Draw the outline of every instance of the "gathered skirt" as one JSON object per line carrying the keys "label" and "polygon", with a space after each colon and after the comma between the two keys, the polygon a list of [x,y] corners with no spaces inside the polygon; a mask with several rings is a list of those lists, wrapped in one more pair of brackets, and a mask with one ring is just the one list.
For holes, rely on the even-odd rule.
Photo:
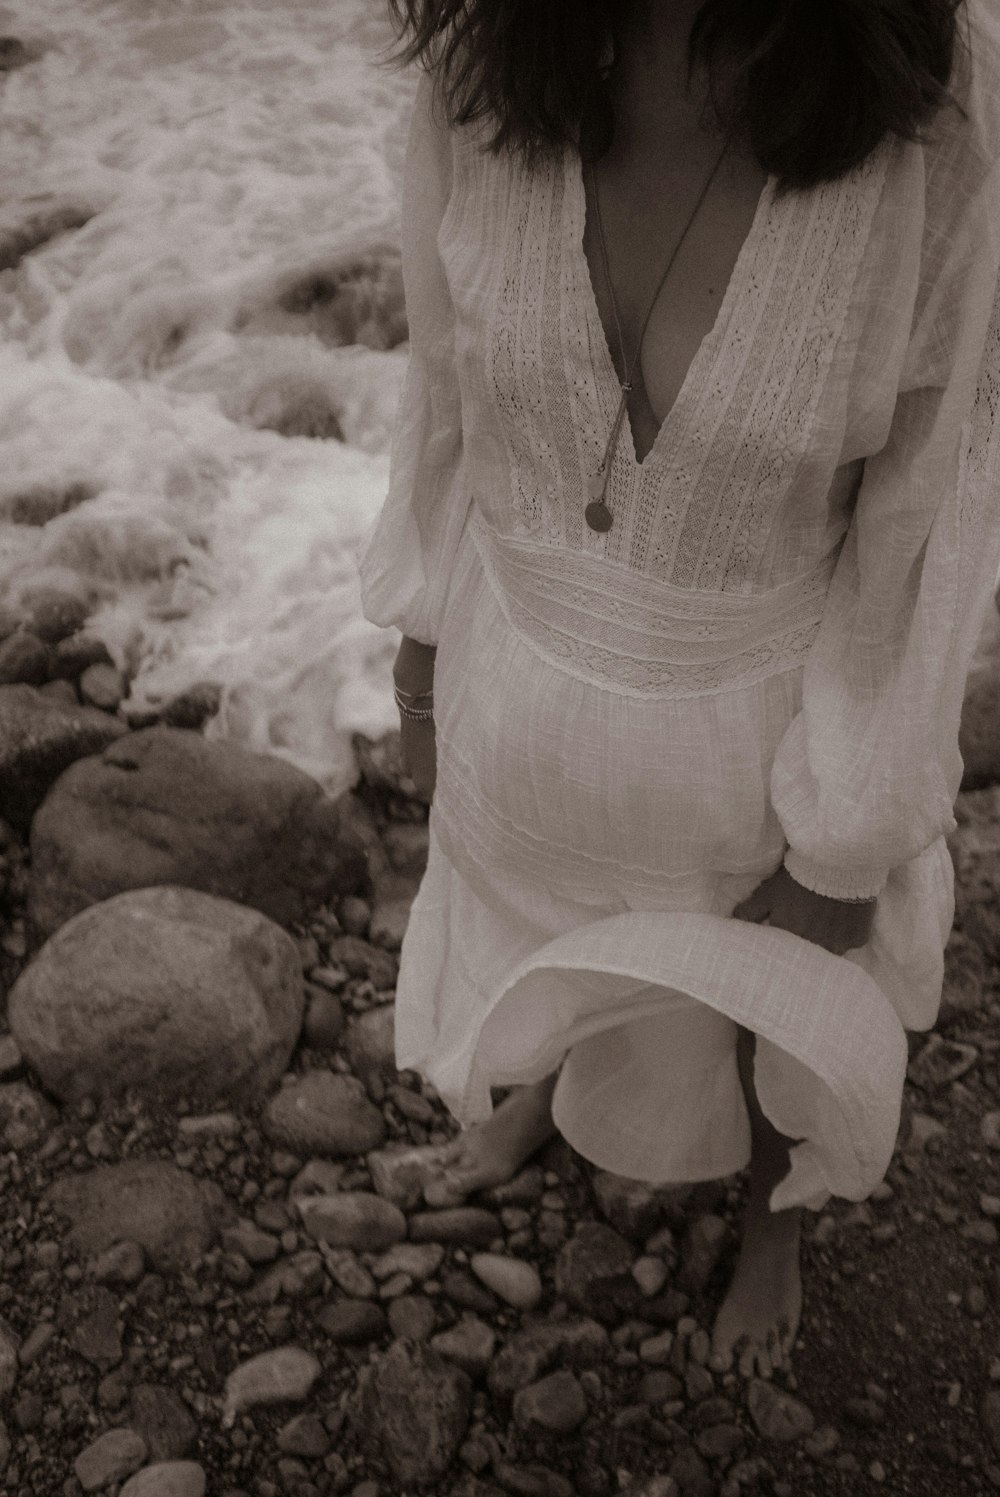
{"label": "gathered skirt", "polygon": [[755,1085],[763,1112],[793,1143],[790,1171],[771,1193],[771,1209],[866,1197],[884,1176],[898,1132],[909,1030],[932,1026],[942,997],[943,953],[954,915],[953,865],[944,838],[889,874],[866,945],[839,957],[786,931],[733,918],[732,910],[781,865],[787,845],[768,793],[772,755],[800,703],[802,664],[716,691],[658,698],[605,687],[545,656],[513,621],[467,522],[452,575],[435,665],[437,784],[431,809],[429,858],[402,945],[396,1002],[396,1062],[425,1076],[463,1126],[490,1116],[492,1088],[534,1082],[558,1069],[553,1118],[572,1148],[605,1170],[659,1184],[718,1178],[744,1168],[750,1157],[750,1127],[735,1057],[740,1025],[756,1034]]}

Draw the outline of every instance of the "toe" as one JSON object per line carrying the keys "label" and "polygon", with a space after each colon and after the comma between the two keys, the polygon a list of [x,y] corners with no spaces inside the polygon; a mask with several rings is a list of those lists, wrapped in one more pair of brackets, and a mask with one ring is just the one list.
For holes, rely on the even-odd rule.
{"label": "toe", "polygon": [[423,1192],[426,1203],[432,1207],[446,1208],[462,1204],[469,1193],[469,1188],[458,1171],[452,1168],[444,1168],[440,1174],[426,1183]]}
{"label": "toe", "polygon": [[755,1376],[757,1348],[744,1337],[737,1343],[737,1347],[743,1347],[738,1352],[738,1364],[740,1375],[746,1378]]}

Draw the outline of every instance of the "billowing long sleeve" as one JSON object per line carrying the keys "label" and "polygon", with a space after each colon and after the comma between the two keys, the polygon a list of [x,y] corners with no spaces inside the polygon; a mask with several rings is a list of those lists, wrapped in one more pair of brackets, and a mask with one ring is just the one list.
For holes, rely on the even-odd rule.
{"label": "billowing long sleeve", "polygon": [[448,131],[432,115],[432,78],[423,72],[416,92],[404,169],[402,216],[403,277],[410,338],[410,355],[393,433],[388,490],[382,509],[362,539],[358,562],[364,616],[376,624],[395,627],[423,644],[436,644],[446,599],[450,574],[469,501],[457,482],[462,456],[461,403],[455,361],[455,316],[437,240],[452,186],[452,148]]}
{"label": "billowing long sleeve", "polygon": [[995,163],[945,233],[934,234],[936,264],[930,282],[922,278],[887,442],[866,460],[862,486],[831,584],[820,629],[804,668],[801,705],[778,746],[771,775],[772,801],[788,842],[784,866],[798,882],[824,895],[848,899],[876,896],[893,868],[918,855],[954,827],[953,805],[963,772],[958,737],[965,680],[1000,564],[1000,166]]}

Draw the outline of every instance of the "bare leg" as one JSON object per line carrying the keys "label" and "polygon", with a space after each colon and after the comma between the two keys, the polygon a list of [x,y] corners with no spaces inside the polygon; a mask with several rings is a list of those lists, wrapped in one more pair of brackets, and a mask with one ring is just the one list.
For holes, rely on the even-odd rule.
{"label": "bare leg", "polygon": [[537,1083],[514,1088],[488,1119],[465,1130],[448,1144],[428,1151],[428,1163],[434,1170],[423,1190],[429,1205],[448,1206],[460,1203],[471,1193],[501,1184],[512,1178],[526,1161],[557,1131],[552,1118],[551,1105],[558,1072]]}
{"label": "bare leg", "polygon": [[734,1277],[717,1316],[713,1332],[713,1365],[717,1371],[727,1369],[736,1355],[741,1375],[770,1377],[773,1368],[788,1366],[801,1315],[802,1295],[799,1262],[801,1208],[772,1212],[768,1204],[771,1191],[788,1171],[791,1140],[778,1132],[762,1112],[753,1082],[754,1034],[740,1027],[737,1051],[740,1075],[751,1123],[752,1143],[749,1198],[744,1223],[744,1236]]}

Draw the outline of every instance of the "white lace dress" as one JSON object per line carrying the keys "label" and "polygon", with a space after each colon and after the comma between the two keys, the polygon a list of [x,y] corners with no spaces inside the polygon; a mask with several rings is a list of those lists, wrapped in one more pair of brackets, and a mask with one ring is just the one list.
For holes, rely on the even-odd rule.
{"label": "white lace dress", "polygon": [[[476,133],[437,125],[426,77],[417,91],[404,184],[404,269],[412,340],[385,504],[358,557],[365,616],[436,646],[437,771],[429,860],[402,948],[397,1000],[397,1063],[425,1074],[464,1124],[489,1115],[491,1087],[535,1080],[562,1065],[553,1105],[557,1126],[580,1153],[618,1174],[662,1182],[722,1177],[746,1165],[751,1135],[735,1062],[738,1023],[757,1032],[756,1084],[764,1111],[795,1143],[790,1172],[772,1194],[773,1207],[866,1197],[885,1172],[898,1129],[908,1029],[928,1029],[937,1014],[954,895],[947,836],[962,769],[957,740],[964,681],[1000,559],[1000,31],[973,3],[973,69],[963,99],[969,119],[946,110],[926,144],[888,141],[845,179],[779,200],[769,179],[718,315],[650,452],[640,465],[625,424],[610,479],[611,531],[592,533],[582,515],[620,394],[582,250],[586,195],[576,151],[533,173],[478,150]],[[734,919],[731,910],[782,863],[806,887],[837,897],[879,896],[870,942],[841,958],[787,932]]]}

